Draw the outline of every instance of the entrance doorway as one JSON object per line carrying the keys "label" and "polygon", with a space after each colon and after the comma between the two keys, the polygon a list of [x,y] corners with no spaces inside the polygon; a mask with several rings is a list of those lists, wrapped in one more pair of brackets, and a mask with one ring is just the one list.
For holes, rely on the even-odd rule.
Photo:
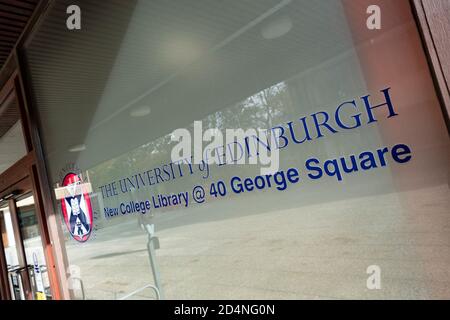
{"label": "entrance doorway", "polygon": [[13,191],[2,198],[0,204],[0,227],[2,238],[2,254],[6,261],[8,285],[11,299],[16,300],[34,299],[39,300],[44,300],[52,298],[49,279],[47,271],[47,267],[37,215],[35,202],[30,179],[28,178],[15,185]]}
{"label": "entrance doorway", "polygon": [[44,211],[43,200],[40,187],[36,154],[31,137],[30,118],[21,95],[19,78],[15,72],[0,90],[0,299],[25,300],[43,300],[59,298],[58,281],[56,276],[53,250],[49,235],[46,215]]}

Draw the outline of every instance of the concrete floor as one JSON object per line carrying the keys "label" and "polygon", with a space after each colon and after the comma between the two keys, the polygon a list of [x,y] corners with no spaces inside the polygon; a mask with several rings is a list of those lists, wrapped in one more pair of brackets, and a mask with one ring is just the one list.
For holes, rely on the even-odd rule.
{"label": "concrete floor", "polygon": [[[407,299],[450,298],[450,193],[447,184],[418,190],[355,198],[248,215],[236,215],[227,219],[211,220],[164,228],[156,231],[162,245],[157,254],[165,298],[175,299]],[[88,299],[116,299],[153,281],[146,248],[147,235],[138,227],[136,218],[117,225],[98,230],[93,240],[82,245],[67,243],[70,262],[79,267]],[[381,290],[369,290],[366,286],[368,275],[365,271],[369,265],[378,265],[381,269]],[[226,200],[202,206],[204,214],[213,214],[231,205]],[[148,290],[135,298],[145,299],[152,298],[152,293]],[[176,211],[166,215],[177,219]]]}

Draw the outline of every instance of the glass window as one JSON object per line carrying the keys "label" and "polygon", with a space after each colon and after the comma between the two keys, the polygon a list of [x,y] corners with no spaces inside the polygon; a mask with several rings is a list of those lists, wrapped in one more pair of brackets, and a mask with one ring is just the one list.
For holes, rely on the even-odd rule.
{"label": "glass window", "polygon": [[[64,23],[69,1],[56,1],[28,44],[25,52],[41,122],[41,133],[57,207],[65,235],[69,266],[82,280],[87,299],[156,298],[186,299],[395,298],[450,298],[449,214],[449,139],[409,1],[288,0],[221,1],[200,0],[172,1],[109,1],[78,1],[82,12],[81,29],[69,31]],[[246,140],[210,146],[206,138],[201,146],[212,151],[208,160],[202,152],[199,158],[173,158],[175,130],[182,128],[199,139],[208,128],[210,135],[230,129],[255,130],[263,136],[245,135]],[[250,164],[257,156],[255,146],[280,157],[271,175],[261,173],[262,163]],[[368,5],[377,4],[382,10],[382,28],[373,30],[366,25]]]}
{"label": "glass window", "polygon": [[27,152],[21,124],[19,108],[17,103],[17,99],[13,93],[2,102],[0,102],[0,174],[11,166],[22,157],[26,155]]}
{"label": "glass window", "polygon": [[34,294],[34,298],[40,300],[51,299],[50,286],[47,270],[46,261],[42,244],[42,240],[37,219],[34,198],[32,194],[27,194],[20,197],[16,203],[16,212],[23,244],[26,262],[29,269],[29,273],[31,277],[32,289]]}

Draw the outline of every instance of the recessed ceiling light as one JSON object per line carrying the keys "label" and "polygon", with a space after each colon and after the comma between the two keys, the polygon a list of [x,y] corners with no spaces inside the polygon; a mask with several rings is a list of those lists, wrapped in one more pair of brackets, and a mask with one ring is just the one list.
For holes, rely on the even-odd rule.
{"label": "recessed ceiling light", "polygon": [[78,152],[82,151],[86,149],[86,145],[84,144],[78,144],[80,145],[75,145],[69,148],[69,151],[72,152]]}
{"label": "recessed ceiling light", "polygon": [[170,66],[175,67],[181,67],[187,65],[191,63],[200,57],[203,50],[201,43],[190,35],[179,33],[179,34],[170,36],[161,47],[161,53],[164,59]]}
{"label": "recessed ceiling light", "polygon": [[271,21],[261,28],[261,33],[264,39],[274,39],[282,36],[286,34],[291,30],[293,25],[292,21],[289,16],[282,16]]}
{"label": "recessed ceiling light", "polygon": [[149,106],[141,106],[136,108],[132,110],[131,109],[130,115],[133,117],[141,117],[146,116],[150,114],[151,110]]}

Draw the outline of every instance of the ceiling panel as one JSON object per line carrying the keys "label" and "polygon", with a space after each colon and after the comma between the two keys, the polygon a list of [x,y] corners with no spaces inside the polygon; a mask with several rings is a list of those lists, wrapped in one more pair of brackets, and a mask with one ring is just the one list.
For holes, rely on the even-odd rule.
{"label": "ceiling panel", "polygon": [[25,27],[36,7],[39,1],[40,0],[0,0],[0,69],[2,68],[19,37]]}

